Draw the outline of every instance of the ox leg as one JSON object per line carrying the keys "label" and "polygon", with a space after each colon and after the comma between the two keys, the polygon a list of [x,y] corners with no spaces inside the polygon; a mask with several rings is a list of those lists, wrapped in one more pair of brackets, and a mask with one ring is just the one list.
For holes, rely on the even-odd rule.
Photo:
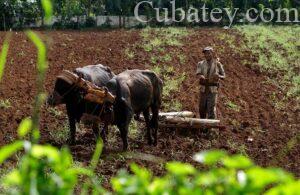
{"label": "ox leg", "polygon": [[69,120],[70,136],[68,142],[68,143],[72,145],[73,144],[75,143],[76,126],[76,122],[75,118],[69,116]]}
{"label": "ox leg", "polygon": [[126,112],[125,117],[123,122],[118,125],[123,143],[123,151],[126,151],[128,148],[128,131],[130,122],[132,118],[132,114],[130,112]]}
{"label": "ox leg", "polygon": [[96,139],[97,141],[99,137],[99,124],[95,123],[94,123],[92,127],[94,135]]}
{"label": "ox leg", "polygon": [[153,131],[154,143],[155,147],[157,144],[157,136],[158,126],[158,122],[159,110],[157,106],[152,106],[151,108],[152,112],[152,116],[151,121],[150,123],[153,130]]}
{"label": "ox leg", "polygon": [[118,127],[120,131],[121,135],[121,137],[123,144],[123,151],[126,151],[128,148],[128,142],[127,138],[128,134],[128,130],[129,126],[127,125],[123,126]]}
{"label": "ox leg", "polygon": [[149,109],[148,109],[143,112],[143,113],[145,120],[147,130],[147,134],[148,144],[151,145],[152,143],[151,131],[150,122],[150,118]]}
{"label": "ox leg", "polygon": [[106,124],[104,124],[104,126],[101,132],[101,136],[104,143],[107,143],[107,137],[108,125]]}

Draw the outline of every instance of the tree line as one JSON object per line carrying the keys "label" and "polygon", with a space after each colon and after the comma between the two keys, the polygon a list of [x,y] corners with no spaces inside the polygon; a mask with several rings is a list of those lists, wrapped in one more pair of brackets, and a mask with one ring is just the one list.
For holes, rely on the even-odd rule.
{"label": "tree line", "polygon": [[[109,15],[119,16],[121,22],[123,16],[133,16],[135,5],[143,0],[52,0],[54,14],[58,19],[53,26],[59,28],[74,28],[87,27],[91,27],[95,26],[95,16],[102,15]],[[0,30],[17,29],[22,29],[40,21],[42,27],[44,23],[44,15],[40,0],[0,0]],[[176,0],[176,7],[180,7],[187,9],[192,6],[195,7],[201,7],[205,4],[210,10],[216,7],[221,8],[238,8],[245,11],[250,8],[262,9],[266,7],[273,9],[280,8],[297,8],[299,11],[300,0]],[[152,0],[155,7],[171,9],[170,4],[170,0]],[[139,13],[148,17],[154,14],[150,8],[145,6]],[[85,24],[79,24],[79,16],[86,16]],[[72,18],[78,18],[75,22]]]}

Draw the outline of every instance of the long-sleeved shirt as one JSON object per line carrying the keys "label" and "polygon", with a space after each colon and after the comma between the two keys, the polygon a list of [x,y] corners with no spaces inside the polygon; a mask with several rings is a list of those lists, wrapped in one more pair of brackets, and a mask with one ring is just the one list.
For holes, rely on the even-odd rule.
{"label": "long-sleeved shirt", "polygon": [[[198,75],[202,75],[207,79],[209,79],[209,83],[217,83],[213,79],[214,75],[216,75],[216,74],[224,78],[225,78],[225,72],[223,66],[219,61],[218,59],[214,59],[212,62],[211,67],[205,59],[197,64],[197,69],[196,74]],[[209,92],[214,93],[218,93],[218,86],[209,86],[208,88]],[[205,88],[206,88],[203,84],[202,86],[201,84],[200,89],[201,92],[205,92]]]}

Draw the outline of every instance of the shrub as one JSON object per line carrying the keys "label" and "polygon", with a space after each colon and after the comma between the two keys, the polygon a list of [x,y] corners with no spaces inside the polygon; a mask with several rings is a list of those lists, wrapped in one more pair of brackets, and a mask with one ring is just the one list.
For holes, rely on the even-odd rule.
{"label": "shrub", "polygon": [[89,17],[86,19],[85,26],[89,28],[90,27],[95,27],[96,25],[96,21],[93,17]]}
{"label": "shrub", "polygon": [[252,161],[241,155],[237,155],[229,156],[226,152],[220,151],[205,151],[194,156],[194,159],[207,167],[207,171],[201,171],[189,164],[177,162],[170,162],[166,164],[167,173],[161,177],[154,177],[150,171],[135,164],[131,165],[131,174],[123,170],[118,175],[111,180],[113,189],[116,194],[231,194],[260,194],[264,193],[269,194],[298,194],[298,190],[300,189],[300,182],[296,180],[292,175],[282,170],[274,168],[262,168],[254,165]]}

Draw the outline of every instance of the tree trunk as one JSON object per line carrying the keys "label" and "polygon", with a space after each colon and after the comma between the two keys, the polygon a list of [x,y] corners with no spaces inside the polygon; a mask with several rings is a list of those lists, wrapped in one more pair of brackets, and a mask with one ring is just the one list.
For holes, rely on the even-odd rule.
{"label": "tree trunk", "polygon": [[44,16],[42,16],[41,19],[42,19],[42,23],[41,25],[43,28],[45,24],[44,20]]}
{"label": "tree trunk", "polygon": [[122,28],[122,19],[120,14],[119,17],[119,28]]}
{"label": "tree trunk", "polygon": [[87,16],[90,17],[91,9],[91,0],[88,0],[88,5]]}
{"label": "tree trunk", "polygon": [[126,16],[123,16],[123,28],[127,27],[126,26]]}
{"label": "tree trunk", "polygon": [[80,23],[79,18],[81,17],[77,16],[77,26],[78,30],[80,27]]}
{"label": "tree trunk", "polygon": [[5,13],[3,13],[3,28],[5,32],[6,30],[6,22]]}
{"label": "tree trunk", "polygon": [[187,15],[189,7],[189,5],[188,0],[185,0],[185,14],[184,25],[187,26],[188,26]]}

